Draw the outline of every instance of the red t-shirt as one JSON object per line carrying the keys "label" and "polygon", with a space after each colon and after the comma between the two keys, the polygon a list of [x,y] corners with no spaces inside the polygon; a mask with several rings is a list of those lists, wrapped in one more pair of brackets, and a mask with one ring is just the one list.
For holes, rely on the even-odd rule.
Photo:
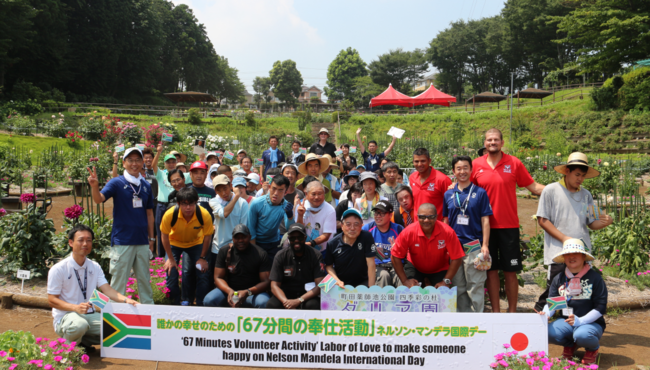
{"label": "red t-shirt", "polygon": [[418,222],[416,221],[404,229],[398,236],[391,250],[391,254],[397,258],[407,258],[419,272],[430,274],[448,270],[450,259],[458,259],[466,256],[456,234],[452,228],[440,221],[436,221],[433,233],[429,239],[427,239]]}
{"label": "red t-shirt", "polygon": [[[437,210],[437,216],[439,220],[442,220],[442,213],[444,197],[444,194],[452,183],[448,176],[441,172],[431,167],[431,172],[428,178],[421,185],[420,180],[420,173],[416,171],[409,176],[409,184],[411,187],[413,195],[414,210],[416,214],[421,204],[429,203],[434,205]],[[417,216],[412,216],[414,217],[413,221],[415,222]]]}
{"label": "red t-shirt", "polygon": [[486,190],[493,210],[493,214],[490,218],[490,228],[496,229],[519,228],[519,222],[517,210],[516,188],[529,186],[534,183],[534,180],[520,160],[513,156],[503,153],[503,156],[493,170],[487,162],[487,154],[474,160],[470,181]]}

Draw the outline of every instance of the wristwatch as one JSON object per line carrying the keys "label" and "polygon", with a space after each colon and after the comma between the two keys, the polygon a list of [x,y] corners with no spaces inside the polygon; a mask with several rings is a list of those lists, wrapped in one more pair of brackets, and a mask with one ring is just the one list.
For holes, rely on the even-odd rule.
{"label": "wristwatch", "polygon": [[251,296],[253,295],[252,291],[249,289],[247,289],[248,294]]}
{"label": "wristwatch", "polygon": [[149,241],[154,241],[155,243],[156,239],[154,238],[149,238]]}
{"label": "wristwatch", "polygon": [[304,299],[301,297],[299,297],[298,300],[302,303],[304,303]]}
{"label": "wristwatch", "polygon": [[202,259],[206,261],[207,261],[207,258],[205,256],[201,256],[200,259]]}
{"label": "wristwatch", "polygon": [[445,278],[444,280],[443,278],[443,281],[446,285],[451,286],[452,282],[450,279]]}

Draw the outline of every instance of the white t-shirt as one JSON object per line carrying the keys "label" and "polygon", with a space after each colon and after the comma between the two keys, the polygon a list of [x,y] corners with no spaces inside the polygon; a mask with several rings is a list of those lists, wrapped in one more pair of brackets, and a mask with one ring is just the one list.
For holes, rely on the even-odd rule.
{"label": "white t-shirt", "polygon": [[[360,198],[355,201],[355,208],[361,212],[363,220],[364,225],[368,224],[374,221],[374,212],[372,211],[373,205],[371,201],[367,201],[367,206],[364,210],[362,199]],[[378,200],[388,200],[388,198],[380,195]]]}
{"label": "white t-shirt", "polygon": [[[48,276],[47,293],[53,295],[58,295],[61,300],[71,304],[79,304],[84,302],[88,302],[94,290],[108,283],[108,282],[99,264],[87,258],[82,266],[78,265],[71,255],[56,264],[50,269]],[[54,320],[53,322],[55,330],[57,325],[63,317],[70,311],[66,311],[53,308],[52,313]],[[86,293],[86,297],[84,298],[80,285],[83,286],[87,278]],[[94,309],[90,309],[87,313],[92,313]],[[77,280],[77,273],[79,278]]]}
{"label": "white t-shirt", "polygon": [[336,210],[328,203],[324,203],[323,208],[317,213],[313,213],[309,211],[305,212],[303,219],[307,235],[307,242],[310,242],[325,233],[330,233],[330,237],[326,240],[317,246],[313,245],[311,246],[322,252],[326,247],[328,242],[336,233]]}

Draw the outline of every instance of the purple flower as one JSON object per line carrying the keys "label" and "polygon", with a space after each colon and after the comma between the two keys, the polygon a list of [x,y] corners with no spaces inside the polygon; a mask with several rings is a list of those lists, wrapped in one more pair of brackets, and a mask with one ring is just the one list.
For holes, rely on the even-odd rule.
{"label": "purple flower", "polygon": [[72,220],[77,218],[80,217],[83,212],[84,208],[76,204],[72,206],[65,209],[64,212],[65,217]]}
{"label": "purple flower", "polygon": [[35,199],[35,194],[31,193],[24,193],[26,194],[21,194],[20,199],[21,203],[33,203]]}

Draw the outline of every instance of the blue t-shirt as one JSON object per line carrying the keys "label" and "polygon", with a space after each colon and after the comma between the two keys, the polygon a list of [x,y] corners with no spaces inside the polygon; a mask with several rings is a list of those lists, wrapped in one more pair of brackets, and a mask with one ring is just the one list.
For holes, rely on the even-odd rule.
{"label": "blue t-shirt", "polygon": [[397,239],[397,236],[401,233],[404,228],[403,226],[391,222],[389,229],[386,233],[382,233],[377,226],[375,221],[372,222],[363,226],[361,230],[369,231],[372,235],[374,239],[377,251],[381,251],[385,254],[386,258],[380,260],[379,258],[375,257],[375,263],[380,264],[390,262],[391,258],[390,255],[390,251],[393,247],[390,241],[391,237],[393,241]]}
{"label": "blue t-shirt", "polygon": [[[149,245],[148,223],[147,210],[152,209],[154,201],[151,186],[147,181],[141,181],[139,187],[130,183],[122,175],[112,179],[105,185],[101,191],[106,200],[113,198],[113,225],[111,239],[111,245]],[[134,193],[138,195],[142,202],[142,207],[134,208]]]}
{"label": "blue t-shirt", "polygon": [[[364,160],[364,164],[366,168],[366,171],[374,172],[379,169],[380,169],[380,164],[382,160],[385,156],[384,152],[378,153],[372,156],[369,152],[365,151],[361,153]],[[373,165],[373,160],[375,161]]]}
{"label": "blue t-shirt", "polygon": [[[270,158],[271,154],[271,152],[270,148],[263,152],[262,157],[264,169],[263,178],[264,180],[266,177],[266,173],[268,169],[272,168],[272,163]],[[278,166],[281,163],[286,162],[285,155],[277,146],[277,162]]]}
{"label": "blue t-shirt", "polygon": [[196,189],[199,197],[199,205],[207,210],[211,214],[212,218],[212,222],[214,222],[213,210],[209,203],[210,200],[216,197],[216,193],[214,189],[210,187],[206,186],[201,187],[197,187],[192,184],[189,184],[188,187]]}
{"label": "blue t-shirt", "polygon": [[[272,205],[269,194],[266,195],[256,198],[251,201],[249,205],[248,222],[248,226],[251,233],[251,239],[255,239],[257,243],[270,243],[279,242],[282,237],[280,233],[280,224],[285,221],[285,217],[286,213],[284,209],[288,202],[284,198],[280,205]],[[293,218],[287,222],[287,227],[293,223]]]}
{"label": "blue t-shirt", "polygon": [[[485,216],[489,216],[493,214],[487,193],[484,189],[475,185],[466,187],[461,193],[458,189],[458,183],[454,188],[446,191],[444,195],[443,210],[443,217],[449,217],[449,225],[453,228],[457,235],[462,245],[478,239],[482,244],[483,238],[481,218]],[[458,216],[462,214],[461,207],[465,210],[464,214],[469,217],[468,225],[458,225]]]}

